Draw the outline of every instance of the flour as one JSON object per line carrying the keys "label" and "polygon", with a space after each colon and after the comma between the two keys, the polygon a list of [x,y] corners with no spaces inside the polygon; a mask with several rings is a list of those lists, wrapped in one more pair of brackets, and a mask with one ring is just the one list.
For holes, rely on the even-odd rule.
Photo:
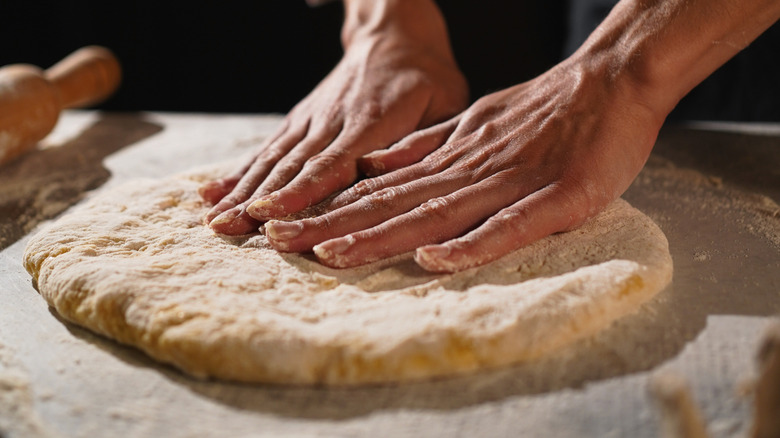
{"label": "flour", "polygon": [[[721,217],[724,222],[736,224],[746,232],[764,239],[780,250],[780,205],[767,196],[742,190],[732,185],[724,184],[721,178],[707,175],[691,169],[680,168],[668,160],[652,155],[648,164],[639,176],[635,185],[653,186],[652,195],[670,201],[682,201],[683,205],[677,208],[686,209],[685,214],[698,215],[711,215]],[[708,260],[708,255],[696,254],[696,260]]]}
{"label": "flour", "polygon": [[5,218],[0,224],[0,249],[6,247],[31,231],[44,220],[52,218],[80,200],[85,192],[94,188],[107,179],[109,173],[100,167],[99,163],[90,164],[85,157],[69,156],[54,148],[50,153],[30,156],[23,160],[18,160],[3,166],[0,176],[0,217]]}
{"label": "flour", "polygon": [[35,413],[33,407],[33,400],[31,390],[25,373],[14,361],[10,349],[0,342],[0,437],[7,438],[50,438],[55,436],[44,425]]}

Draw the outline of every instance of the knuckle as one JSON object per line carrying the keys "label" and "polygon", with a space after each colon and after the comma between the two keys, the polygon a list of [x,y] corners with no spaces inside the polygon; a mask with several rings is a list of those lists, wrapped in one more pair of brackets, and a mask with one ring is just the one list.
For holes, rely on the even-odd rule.
{"label": "knuckle", "polygon": [[503,143],[497,145],[484,147],[477,150],[459,159],[452,167],[465,177],[472,183],[479,181],[491,175],[502,174],[501,178],[505,180],[510,177],[510,172],[508,172],[504,161],[494,159]]}
{"label": "knuckle", "polygon": [[388,187],[375,192],[365,198],[365,202],[374,209],[384,209],[390,207],[396,202],[398,198],[404,196],[406,191],[399,187]]}
{"label": "knuckle", "polygon": [[357,177],[357,161],[345,151],[324,151],[308,159],[304,165],[302,172],[308,175],[313,183],[336,184],[339,188],[343,188],[352,183]]}
{"label": "knuckle", "polygon": [[507,208],[498,212],[486,222],[491,226],[500,230],[508,230],[514,233],[524,233],[527,226],[531,220],[531,215],[527,208],[521,206],[517,206],[512,208]]}
{"label": "knuckle", "polygon": [[443,161],[432,155],[428,155],[428,156],[414,166],[416,169],[420,169],[424,175],[432,175],[440,172],[446,168],[447,166]]}
{"label": "knuckle", "polygon": [[429,200],[419,206],[417,209],[418,214],[424,218],[445,219],[449,216],[449,210],[453,202],[446,197],[438,197]]}
{"label": "knuckle", "polygon": [[440,152],[429,155],[425,157],[418,163],[416,167],[422,168],[424,173],[429,174],[437,173],[446,167],[443,160],[439,159]]}
{"label": "knuckle", "polygon": [[357,196],[365,196],[377,191],[378,185],[374,179],[365,179],[356,183],[350,190],[351,194]]}
{"label": "knuckle", "polygon": [[273,176],[277,178],[288,179],[292,175],[294,175],[301,170],[301,164],[286,160],[282,160],[277,163],[273,170]]}
{"label": "knuckle", "polygon": [[378,102],[374,101],[370,101],[364,108],[363,116],[370,120],[380,120],[383,116],[385,111],[382,105]]}
{"label": "knuckle", "polygon": [[325,214],[311,218],[306,219],[304,223],[307,227],[307,228],[319,230],[328,230],[338,221],[334,221],[333,213],[329,213]]}
{"label": "knuckle", "polygon": [[493,139],[498,133],[498,129],[495,122],[486,122],[479,126],[475,133],[475,137],[477,141],[482,142],[480,143]]}
{"label": "knuckle", "polygon": [[422,159],[422,160],[415,165],[422,169],[423,173],[430,175],[444,171],[447,168],[462,155],[460,148],[460,144],[448,143]]}

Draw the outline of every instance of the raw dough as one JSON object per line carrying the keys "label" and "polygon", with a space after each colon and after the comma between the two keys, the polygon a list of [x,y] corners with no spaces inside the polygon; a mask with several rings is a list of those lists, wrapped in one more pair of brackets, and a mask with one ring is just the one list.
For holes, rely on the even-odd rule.
{"label": "raw dough", "polygon": [[256,382],[346,385],[402,381],[451,375],[531,360],[603,329],[615,319],[633,311],[671,282],[672,264],[665,236],[649,218],[620,199],[576,231],[553,235],[489,265],[450,275],[431,275],[415,265],[409,254],[356,269],[336,270],[323,267],[307,256],[275,253],[260,234],[237,239],[214,235],[200,220],[207,208],[195,192],[200,182],[222,170],[216,166],[161,180],[141,180],[100,193],[31,238],[23,260],[44,299],[65,319],[139,349],[194,376]]}

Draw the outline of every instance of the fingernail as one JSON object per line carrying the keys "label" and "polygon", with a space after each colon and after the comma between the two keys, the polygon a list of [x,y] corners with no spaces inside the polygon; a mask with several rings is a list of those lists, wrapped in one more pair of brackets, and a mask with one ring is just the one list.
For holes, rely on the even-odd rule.
{"label": "fingernail", "polygon": [[423,252],[427,255],[431,257],[440,258],[445,258],[451,254],[451,250],[449,246],[441,245],[432,245],[419,248],[419,251]]}
{"label": "fingernail", "polygon": [[258,230],[258,224],[256,220],[247,215],[241,206],[225,211],[209,223],[210,228],[217,233],[229,235],[240,235],[257,232]]}
{"label": "fingernail", "polygon": [[220,214],[213,219],[208,225],[212,227],[227,224],[233,222],[240,213],[237,209],[230,209]]}
{"label": "fingernail", "polygon": [[449,246],[439,245],[432,245],[423,247],[416,249],[415,258],[416,263],[428,271],[438,273],[453,272],[458,270],[458,266],[452,261],[448,260],[448,258],[451,254],[451,249]]}
{"label": "fingernail", "polygon": [[265,223],[265,228],[267,236],[276,240],[285,240],[294,238],[301,234],[303,230],[303,224],[299,222],[290,222],[273,220]]}
{"label": "fingernail", "polygon": [[258,199],[248,206],[247,213],[251,216],[257,219],[262,219],[272,214],[273,207],[275,206],[275,202],[279,197],[277,193],[272,193],[262,197]]}
{"label": "fingernail", "polygon": [[339,238],[330,240],[314,246],[313,250],[316,256],[319,258],[327,260],[331,260],[337,256],[342,254],[351,246],[356,242],[355,238],[350,235]]}
{"label": "fingernail", "polygon": [[221,209],[219,203],[210,209],[203,217],[202,220],[205,225],[209,225],[214,219],[220,215],[228,209]]}
{"label": "fingernail", "polygon": [[201,197],[204,198],[208,195],[208,192],[215,189],[217,185],[215,181],[210,181],[200,185],[198,188],[198,192]]}
{"label": "fingernail", "polygon": [[416,252],[416,258],[425,262],[429,262],[446,258],[451,254],[451,250],[448,246],[440,245],[432,245],[418,248]]}

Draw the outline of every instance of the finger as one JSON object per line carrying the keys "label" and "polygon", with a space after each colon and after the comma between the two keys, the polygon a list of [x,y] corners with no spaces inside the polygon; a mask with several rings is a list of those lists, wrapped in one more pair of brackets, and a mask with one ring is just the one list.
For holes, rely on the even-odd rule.
{"label": "finger", "polygon": [[[259,158],[262,153],[262,149],[252,155],[251,159],[248,160],[236,171],[232,175],[203,183],[198,189],[199,195],[206,201],[213,205],[217,204],[219,201],[230,193],[249,170],[252,164]],[[268,147],[264,143],[263,147]]]}
{"label": "finger", "polygon": [[420,179],[425,178],[440,171],[443,167],[437,169],[431,166],[425,166],[418,163],[374,178],[366,179],[360,181],[340,193],[334,195],[319,203],[306,208],[294,214],[288,216],[294,220],[320,216],[353,203],[371,194],[384,189],[399,186]]}
{"label": "finger", "polygon": [[[426,157],[422,161],[380,176],[360,181],[348,189],[318,204],[300,210],[294,214],[299,217],[318,216],[349,204],[369,194],[387,187],[396,186],[443,171],[461,158],[469,145],[466,138],[462,140],[446,144]],[[254,207],[250,206],[249,213],[259,220],[271,220],[272,216],[260,216],[267,213],[260,208],[271,208],[266,206],[255,205]],[[275,194],[260,200],[272,206]]]}
{"label": "finger", "polygon": [[213,205],[217,204],[219,201],[230,193],[249,170],[253,164],[274,141],[286,132],[286,126],[283,126],[278,134],[263,142],[260,148],[252,154],[251,158],[245,161],[243,165],[228,176],[205,182],[198,188],[199,195],[206,201]]}
{"label": "finger", "polygon": [[295,178],[301,171],[306,161],[315,155],[321,152],[335,140],[339,134],[342,128],[341,124],[322,127],[313,132],[310,129],[309,134],[286,155],[275,163],[271,171],[251,197],[246,202],[251,202],[262,196],[272,192],[281,188]]}
{"label": "finger", "polygon": [[202,199],[213,205],[217,203],[233,190],[243,175],[243,174],[239,175],[234,175],[227,177],[205,182],[198,188],[198,192]]}
{"label": "finger", "polygon": [[[307,124],[296,129],[288,131],[267,147],[253,160],[244,174],[236,184],[230,193],[223,197],[204,217],[204,222],[210,225],[218,216],[244,202],[251,196],[266,177],[276,163],[280,159],[305,137],[307,129]],[[230,221],[230,217],[223,217],[220,222],[225,223]],[[230,215],[237,216],[236,211]]]}
{"label": "finger", "polygon": [[359,170],[369,176],[374,176],[386,173],[418,162],[445,143],[447,139],[457,127],[460,119],[459,116],[438,125],[413,133],[387,149],[374,151],[360,158],[358,162]]}
{"label": "finger", "polygon": [[289,184],[278,190],[261,197],[248,206],[247,210],[251,216],[259,220],[264,221],[292,214],[323,200],[333,193],[349,185],[357,176],[355,160],[345,152],[327,150],[309,159],[300,172]]}
{"label": "finger", "polygon": [[467,186],[449,195],[432,199],[409,212],[384,222],[374,227],[321,243],[313,248],[320,262],[328,266],[341,268],[356,266],[413,250],[420,246],[443,241],[459,236],[502,208],[518,197],[522,197],[524,191],[519,184],[507,185],[505,175],[496,174],[473,185]]}
{"label": "finger", "polygon": [[362,197],[357,201],[346,206],[317,217],[288,222],[270,220],[265,226],[266,236],[270,244],[277,250],[289,252],[300,252],[309,251],[316,245],[327,240],[372,227],[394,217],[404,214],[429,200],[455,191],[467,183],[469,176],[463,173],[450,172],[417,179],[407,184],[385,188]]}
{"label": "finger", "polygon": [[258,231],[261,223],[248,215],[244,206],[240,205],[225,211],[212,220],[208,225],[215,233],[233,236],[238,236],[253,233]]}
{"label": "finger", "polygon": [[249,170],[253,164],[262,154],[266,150],[288,131],[289,124],[287,119],[272,136],[265,140],[255,153],[236,171],[232,175],[203,183],[198,190],[199,194],[203,199],[211,204],[216,204],[233,190],[239,182]]}
{"label": "finger", "polygon": [[365,150],[367,144],[374,144],[378,142],[369,131],[357,132],[343,132],[333,143],[320,153],[311,157],[306,161],[298,174],[286,185],[278,190],[263,196],[253,202],[247,209],[248,213],[257,220],[264,221],[289,215],[300,211],[323,200],[332,194],[350,185],[357,177],[356,161],[357,151]]}
{"label": "finger", "polygon": [[497,213],[476,229],[462,237],[439,244],[424,246],[416,250],[415,261],[426,270],[434,272],[453,272],[488,263],[544,237],[582,224],[589,217],[569,192],[556,186],[551,185],[534,193]]}
{"label": "finger", "polygon": [[370,105],[362,112],[353,117],[336,140],[322,152],[308,159],[301,171],[291,182],[279,190],[261,198],[248,207],[248,211],[255,219],[268,220],[296,213],[325,199],[332,194],[347,187],[357,179],[357,158],[370,151],[386,147],[398,141],[417,127],[430,98],[430,93],[410,91],[388,108],[375,104]]}
{"label": "finger", "polygon": [[234,207],[223,212],[210,223],[211,228],[220,234],[237,235],[249,233],[257,230],[260,221],[250,216],[246,209],[250,204],[259,198],[285,185],[300,172],[304,162],[310,157],[325,148],[338,134],[340,127],[334,127],[327,129],[318,129],[316,133],[308,136],[299,143],[286,155],[275,164],[268,175],[250,197]]}
{"label": "finger", "polygon": [[340,193],[327,203],[329,204],[323,209],[322,213],[326,213],[353,203],[375,192],[391,187],[400,186],[407,183],[424,178],[441,170],[427,166],[416,164],[376,177],[359,181],[354,185]]}

